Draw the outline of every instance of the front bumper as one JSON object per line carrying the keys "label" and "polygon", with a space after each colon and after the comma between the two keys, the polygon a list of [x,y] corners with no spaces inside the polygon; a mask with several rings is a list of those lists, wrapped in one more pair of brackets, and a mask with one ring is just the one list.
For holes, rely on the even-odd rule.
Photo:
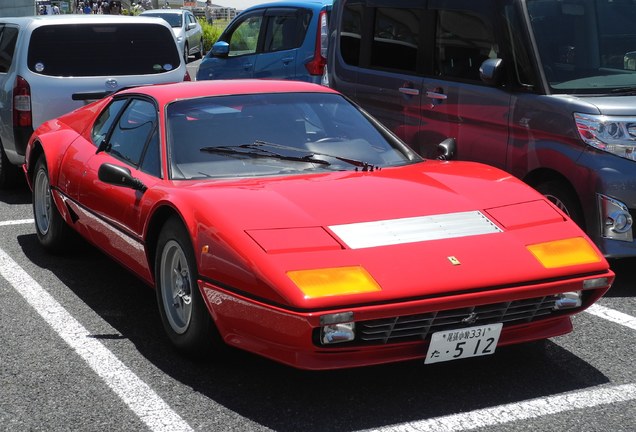
{"label": "front bumper", "polygon": [[[549,296],[565,292],[580,290],[584,279],[607,277],[607,286],[584,291],[582,307],[516,320],[505,319],[498,346],[510,345],[562,335],[572,330],[570,316],[588,307],[605,293],[613,281],[615,275],[609,271],[603,274],[569,279],[565,281],[551,281],[512,287],[506,287],[490,290],[450,295],[443,297],[414,299],[386,304],[364,305],[317,311],[296,311],[269,304],[227,291],[207,281],[199,281],[199,286],[212,316],[225,342],[230,345],[300,369],[322,370],[355,367],[425,358],[431,334],[423,332],[421,336],[368,343],[357,336],[355,341],[322,346],[316,336],[320,327],[320,316],[353,311],[355,323],[363,323],[440,311],[459,310],[476,306],[517,302]],[[471,327],[467,322],[453,328]]]}

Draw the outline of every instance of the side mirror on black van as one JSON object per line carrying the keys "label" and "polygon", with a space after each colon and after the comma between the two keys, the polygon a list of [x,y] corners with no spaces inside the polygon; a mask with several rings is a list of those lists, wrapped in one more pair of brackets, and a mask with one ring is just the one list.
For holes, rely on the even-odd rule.
{"label": "side mirror on black van", "polygon": [[441,142],[437,145],[437,149],[440,155],[435,159],[442,160],[452,160],[456,153],[456,140],[453,138],[447,138]]}
{"label": "side mirror on black van", "polygon": [[493,59],[488,59],[483,62],[479,68],[480,78],[483,82],[489,85],[494,86],[498,86],[502,82],[503,76],[503,60],[499,58]]}

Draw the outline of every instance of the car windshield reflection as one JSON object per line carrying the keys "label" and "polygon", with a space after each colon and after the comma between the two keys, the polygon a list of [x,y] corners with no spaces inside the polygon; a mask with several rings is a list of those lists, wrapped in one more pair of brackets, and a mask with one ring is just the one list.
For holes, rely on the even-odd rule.
{"label": "car windshield reflection", "polygon": [[167,133],[172,179],[191,179],[265,176],[348,170],[370,171],[379,168],[403,165],[415,160],[412,153],[397,141],[378,128],[352,104],[338,94],[294,94],[288,93],[211,97],[173,102],[167,109]]}

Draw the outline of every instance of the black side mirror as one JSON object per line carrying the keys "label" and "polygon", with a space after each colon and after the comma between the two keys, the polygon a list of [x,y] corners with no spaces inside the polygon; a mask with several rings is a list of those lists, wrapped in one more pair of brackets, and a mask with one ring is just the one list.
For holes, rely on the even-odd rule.
{"label": "black side mirror", "polygon": [[98,173],[98,177],[102,182],[119,186],[126,187],[143,192],[147,191],[147,187],[138,179],[132,176],[130,170],[127,168],[113,164],[105,163],[99,167]]}
{"label": "black side mirror", "polygon": [[484,61],[481,65],[479,70],[480,74],[480,79],[485,83],[492,86],[498,86],[503,80],[503,73],[504,65],[503,60],[499,58],[493,59],[488,59]]}
{"label": "black side mirror", "polygon": [[453,138],[448,138],[441,142],[437,145],[437,149],[440,154],[436,159],[441,160],[452,160],[456,153],[456,140]]}

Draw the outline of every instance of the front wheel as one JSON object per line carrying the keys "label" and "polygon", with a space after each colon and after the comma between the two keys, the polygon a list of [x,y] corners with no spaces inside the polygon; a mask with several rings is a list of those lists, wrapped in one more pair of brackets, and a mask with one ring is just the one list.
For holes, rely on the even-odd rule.
{"label": "front wheel", "polygon": [[156,292],[159,309],[163,325],[169,339],[175,347],[186,354],[197,355],[207,353],[214,342],[220,338],[217,333],[197,285],[198,273],[189,234],[181,222],[175,217],[166,222],[159,236],[155,261],[155,274]]}
{"label": "front wheel", "polygon": [[567,184],[561,181],[555,180],[550,180],[539,183],[535,188],[535,189],[545,196],[550,201],[554,204],[583,229],[585,229],[585,224],[582,211],[574,190]]}
{"label": "front wheel", "polygon": [[184,61],[186,65],[188,64],[189,56],[189,47],[187,43],[186,43],[184,47],[184,51],[183,53],[184,57]]}
{"label": "front wheel", "polygon": [[202,58],[204,54],[204,44],[203,39],[201,39],[199,44],[199,48],[198,51],[195,55],[195,59],[197,59],[197,60]]}
{"label": "front wheel", "polygon": [[42,154],[36,162],[33,179],[32,203],[36,232],[39,242],[47,249],[51,251],[57,252],[65,250],[71,243],[69,240],[73,233],[62,217],[54,202],[51,191],[48,169],[45,158]]}

